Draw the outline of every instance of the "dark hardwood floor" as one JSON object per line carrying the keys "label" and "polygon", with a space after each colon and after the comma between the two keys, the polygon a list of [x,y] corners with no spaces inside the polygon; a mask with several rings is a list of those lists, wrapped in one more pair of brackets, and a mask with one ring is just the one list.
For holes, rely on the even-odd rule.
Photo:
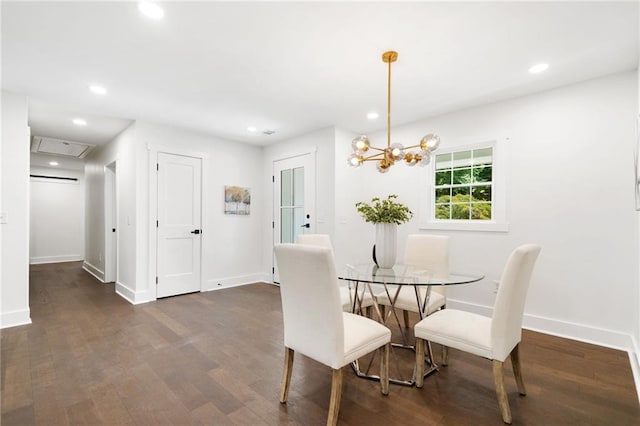
{"label": "dark hardwood floor", "polygon": [[[322,425],[326,422],[331,378],[330,369],[299,355],[295,360],[289,401],[285,406],[277,402],[284,354],[279,289],[265,283],[170,298],[134,307],[115,294],[113,285],[101,284],[75,263],[32,266],[31,270],[30,301],[33,324],[1,330],[2,425],[130,424],[143,425],[172,424],[247,425]],[[519,396],[509,367],[505,372],[514,425],[640,425],[640,409],[627,353],[556,337],[525,331],[521,348],[521,359],[528,396]],[[494,391],[490,361],[451,349],[449,365],[427,378],[423,389],[391,385],[389,396],[381,396],[378,383],[356,378],[349,370],[345,371],[340,423],[346,425],[502,425]],[[413,358],[411,351],[395,349],[396,367],[408,368]]]}

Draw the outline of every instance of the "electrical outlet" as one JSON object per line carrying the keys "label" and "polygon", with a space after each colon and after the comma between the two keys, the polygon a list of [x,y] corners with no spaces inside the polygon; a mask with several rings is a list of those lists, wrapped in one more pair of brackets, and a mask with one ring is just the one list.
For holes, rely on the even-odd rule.
{"label": "electrical outlet", "polygon": [[499,280],[494,280],[494,284],[495,286],[493,292],[495,294],[497,294],[499,288],[500,282]]}
{"label": "electrical outlet", "polygon": [[7,224],[8,222],[8,214],[5,212],[0,212],[0,224]]}

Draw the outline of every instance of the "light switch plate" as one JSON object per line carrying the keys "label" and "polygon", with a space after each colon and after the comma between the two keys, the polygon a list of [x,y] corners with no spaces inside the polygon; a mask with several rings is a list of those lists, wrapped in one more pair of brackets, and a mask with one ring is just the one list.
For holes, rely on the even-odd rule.
{"label": "light switch plate", "polygon": [[8,214],[5,212],[0,212],[0,224],[7,224],[8,222]]}

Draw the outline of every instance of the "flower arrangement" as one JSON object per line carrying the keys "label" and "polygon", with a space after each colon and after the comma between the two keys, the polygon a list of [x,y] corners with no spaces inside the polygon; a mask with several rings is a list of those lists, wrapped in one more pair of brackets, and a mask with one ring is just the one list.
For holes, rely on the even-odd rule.
{"label": "flower arrangement", "polygon": [[395,194],[391,194],[385,199],[381,199],[377,197],[372,198],[371,203],[357,202],[355,206],[358,212],[366,222],[375,223],[390,223],[399,225],[408,221],[413,217],[413,213],[408,207],[394,200],[399,196]]}

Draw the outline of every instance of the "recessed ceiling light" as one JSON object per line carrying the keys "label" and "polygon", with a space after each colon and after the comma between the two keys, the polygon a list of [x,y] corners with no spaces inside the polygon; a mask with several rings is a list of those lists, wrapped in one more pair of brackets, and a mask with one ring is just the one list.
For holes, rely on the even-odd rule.
{"label": "recessed ceiling light", "polygon": [[49,165],[54,166],[58,166],[59,164],[59,163],[55,161],[51,161],[50,160]]}
{"label": "recessed ceiling light", "polygon": [[529,68],[528,72],[533,74],[542,72],[548,69],[549,65],[546,63],[541,63],[535,65],[530,68]]}
{"label": "recessed ceiling light", "polygon": [[87,124],[88,123],[84,120],[80,118],[76,118],[72,120],[73,124],[74,124],[77,126],[86,126]]}
{"label": "recessed ceiling light", "polygon": [[164,18],[164,10],[159,6],[155,3],[151,2],[139,2],[138,5],[139,10],[147,17],[151,19],[155,19],[158,20]]}
{"label": "recessed ceiling light", "polygon": [[367,114],[367,117],[369,120],[373,120],[378,118],[379,116],[380,115],[376,112],[371,112]]}
{"label": "recessed ceiling light", "polygon": [[252,126],[248,126],[250,127],[247,127],[247,131],[252,132],[256,132],[257,130],[257,128]]}
{"label": "recessed ceiling light", "polygon": [[89,88],[94,94],[103,95],[104,95],[108,92],[107,91],[104,87],[97,85],[90,85]]}

